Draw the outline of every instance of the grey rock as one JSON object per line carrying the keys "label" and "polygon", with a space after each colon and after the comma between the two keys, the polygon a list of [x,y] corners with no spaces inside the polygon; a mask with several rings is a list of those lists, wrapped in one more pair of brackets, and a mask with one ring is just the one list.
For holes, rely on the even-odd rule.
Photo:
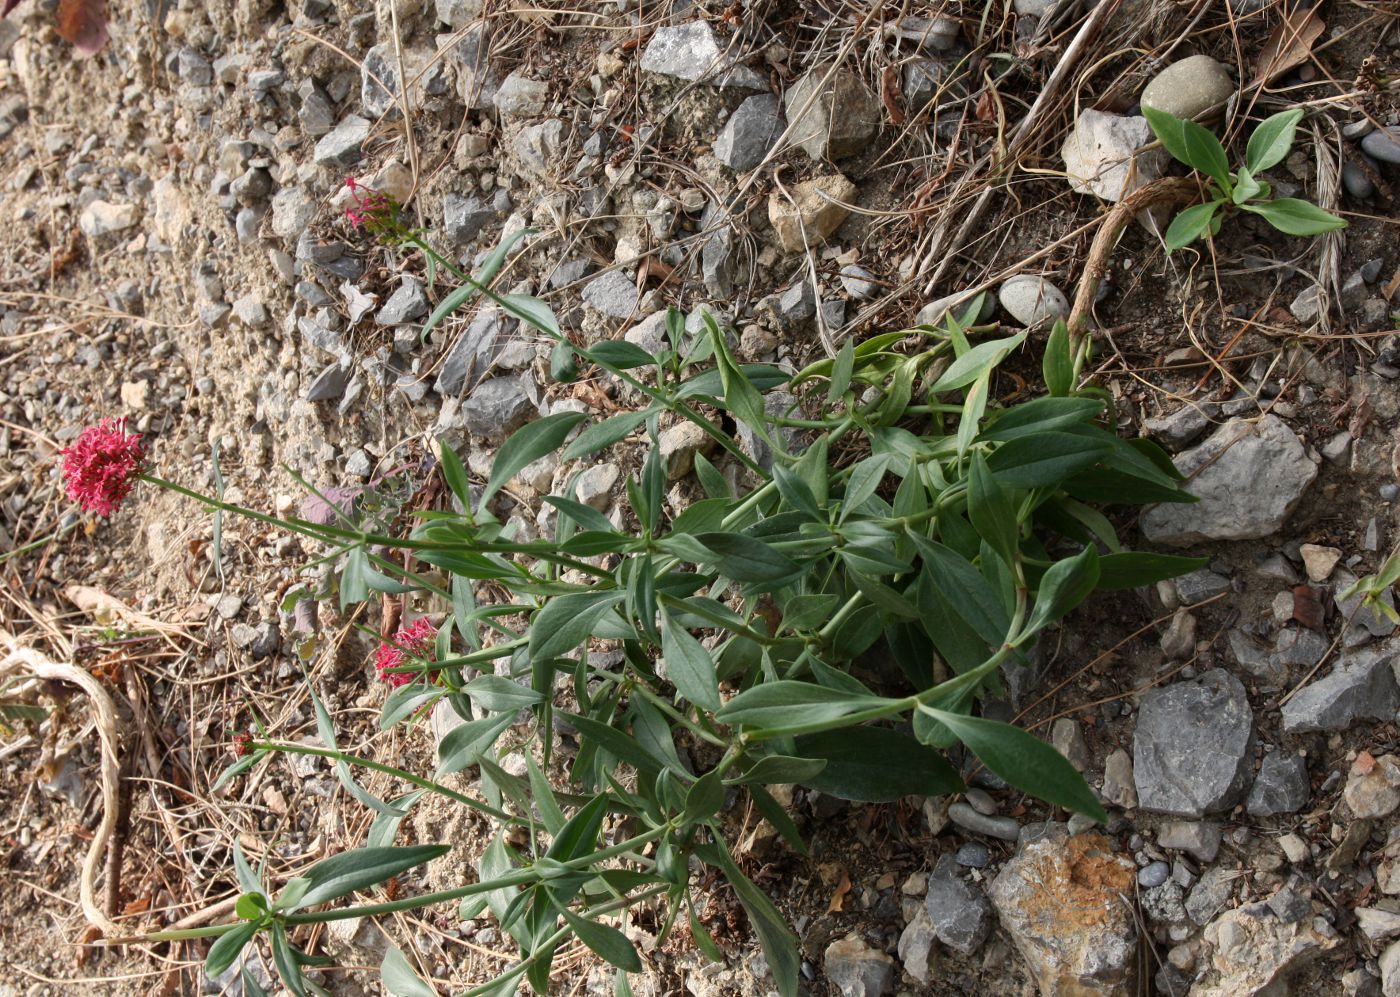
{"label": "grey rock", "polygon": [[1202,54],[1190,56],[1173,63],[1157,74],[1144,90],[1140,100],[1141,104],[1183,119],[1193,119],[1213,108],[1219,109],[1228,98],[1236,92],[1236,86],[1225,67],[1211,57]]}
{"label": "grey rock", "polygon": [[1361,143],[1361,147],[1364,152],[1378,160],[1392,164],[1400,164],[1400,126],[1393,125],[1377,129],[1366,136]]}
{"label": "grey rock", "polygon": [[363,448],[355,448],[346,455],[343,464],[343,469],[346,474],[353,477],[368,478],[372,471],[372,463],[370,457]]}
{"label": "grey rock", "polygon": [[1381,954],[1378,965],[1381,977],[1381,992],[1384,997],[1400,997],[1400,940],[1390,944]]}
{"label": "grey rock", "polygon": [[890,956],[870,946],[856,933],[829,944],[825,951],[823,965],[827,979],[841,997],[880,997],[892,984],[894,973],[894,961]]}
{"label": "grey rock", "polygon": [[966,803],[958,802],[950,805],[948,809],[948,817],[955,824],[965,830],[1008,841],[1018,841],[1021,826],[1012,818],[990,816],[979,813]]}
{"label": "grey rock", "polygon": [[1126,117],[1090,109],[1080,112],[1074,128],[1061,150],[1071,188],[1077,192],[1091,194],[1108,201],[1118,202],[1133,191],[1160,177],[1165,163],[1165,154],[1160,151],[1140,153],[1141,149],[1156,140],[1145,118],[1140,116]]}
{"label": "grey rock", "polygon": [[556,289],[576,283],[592,272],[593,268],[591,261],[583,258],[561,261],[549,273],[548,282],[550,289]]}
{"label": "grey rock", "polygon": [[1349,653],[1339,657],[1330,673],[1304,687],[1283,705],[1281,712],[1282,730],[1289,734],[1345,731],[1361,720],[1390,721],[1400,703],[1400,688],[1397,684],[1394,668],[1397,650],[1392,643],[1382,647]]}
{"label": "grey rock", "polygon": [[645,71],[692,82],[701,82],[709,86],[761,90],[768,89],[767,80],[759,73],[738,63],[719,43],[710,24],[702,19],[681,25],[661,27],[655,31],[640,60],[640,68]]}
{"label": "grey rock", "polygon": [[476,195],[464,196],[450,192],[444,197],[443,204],[444,232],[448,238],[459,245],[469,243],[476,238],[481,229],[496,217],[495,209]]}
{"label": "grey rock", "polygon": [[1168,821],[1159,826],[1156,836],[1157,844],[1163,848],[1184,851],[1205,864],[1214,861],[1219,851],[1222,838],[1220,826],[1212,822],[1196,821]]}
{"label": "grey rock", "polygon": [[619,270],[608,270],[593,279],[583,287],[582,296],[586,305],[598,313],[611,318],[628,318],[633,316],[638,306],[638,292],[635,281]]}
{"label": "grey rock", "polygon": [[489,369],[499,349],[499,345],[518,323],[512,319],[507,319],[496,305],[488,305],[480,308],[468,326],[458,338],[444,359],[433,389],[442,397],[455,397],[473,389]]}
{"label": "grey rock", "polygon": [[1373,283],[1377,280],[1384,265],[1383,258],[1378,257],[1369,260],[1359,268],[1359,272],[1365,282],[1369,284]]}
{"label": "grey rock", "polygon": [[561,153],[564,123],[559,119],[550,119],[543,122],[525,127],[515,136],[513,148],[520,163],[525,172],[536,179],[547,179],[557,165]]}
{"label": "grey rock", "polygon": [[502,440],[539,413],[532,396],[527,374],[494,378],[480,383],[462,403],[460,412],[467,430],[474,435],[493,440]]}
{"label": "grey rock", "polygon": [[1140,886],[1150,889],[1160,886],[1167,881],[1170,875],[1170,867],[1167,862],[1158,860],[1150,863],[1139,870],[1137,879]]}
{"label": "grey rock", "polygon": [[611,504],[612,498],[612,491],[621,477],[621,471],[616,463],[603,463],[590,466],[579,474],[574,485],[574,495],[578,501],[600,512],[606,512]]}
{"label": "grey rock", "polygon": [[405,277],[400,285],[376,313],[375,320],[376,324],[382,326],[393,326],[402,325],[420,318],[428,313],[428,301],[423,287],[419,281],[412,277]]}
{"label": "grey rock", "polygon": [[942,63],[929,58],[914,58],[905,63],[902,72],[902,83],[906,106],[911,113],[917,114],[925,109],[936,97],[942,84],[946,71]]}
{"label": "grey rock", "polygon": [[500,84],[493,98],[493,103],[499,113],[504,116],[530,117],[543,114],[548,98],[549,86],[547,82],[528,78],[517,71],[510,74]]}
{"label": "grey rock", "polygon": [[1063,825],[1052,825],[1046,835],[1022,845],[992,883],[988,891],[1002,925],[1022,955],[1041,994],[1083,997],[1112,997],[1131,992],[1129,986],[1134,971],[1138,941],[1132,907],[1121,899],[1133,895],[1135,871],[1131,860],[1108,853],[1108,841],[1093,832],[1068,838]]}
{"label": "grey rock", "polygon": [[714,446],[714,440],[694,423],[685,420],[663,431],[658,438],[659,455],[667,472],[667,480],[671,482],[677,481],[689,474],[693,467],[696,454],[708,452]]}
{"label": "grey rock", "polygon": [[1266,755],[1249,794],[1246,804],[1248,813],[1258,818],[1297,812],[1307,805],[1311,792],[1305,759],[1293,752],[1280,749]]}
{"label": "grey rock", "polygon": [[265,327],[268,323],[269,318],[266,306],[256,297],[252,295],[246,295],[234,300],[232,307],[234,316],[243,325],[249,328],[258,329]]}
{"label": "grey rock", "polygon": [[881,112],[879,103],[856,74],[842,66],[833,70],[831,64],[821,64],[810,70],[786,91],[784,103],[792,144],[804,150],[814,160],[828,159],[833,161],[863,151],[878,130]]}
{"label": "grey rock", "polygon": [[334,400],[342,396],[352,372],[338,362],[333,362],[325,367],[312,381],[308,387],[304,396],[307,401],[314,402]]}
{"label": "grey rock", "polygon": [[901,933],[897,945],[897,954],[906,972],[919,983],[928,983],[930,978],[930,964],[936,938],[933,925],[926,909],[919,906]]}
{"label": "grey rock", "polygon": [[399,60],[393,43],[385,42],[374,46],[366,52],[362,60],[361,107],[365,116],[376,120],[394,110],[393,118],[398,116],[396,102],[402,87],[399,71]]}
{"label": "grey rock", "polygon": [[[771,471],[774,455],[767,442],[757,435],[752,428],[741,422],[738,427],[737,437],[742,449],[757,463],[767,471]],[[764,410],[769,417],[790,415],[797,406],[796,400],[790,393],[776,388],[764,395]],[[803,431],[792,428],[780,428],[770,423],[768,427],[769,435],[781,440],[784,448],[789,454],[798,454],[807,448],[808,438]]]}
{"label": "grey rock", "polygon": [[1360,272],[1353,272],[1344,281],[1339,293],[1339,300],[1342,307],[1349,311],[1355,311],[1362,307],[1367,297],[1366,283]]}
{"label": "grey rock", "polygon": [[1284,887],[1265,901],[1268,908],[1283,923],[1297,923],[1310,918],[1312,914],[1312,903],[1309,897],[1290,887]]}
{"label": "grey rock", "polygon": [[877,296],[881,289],[875,274],[863,267],[856,264],[847,264],[840,269],[839,276],[842,286],[852,297],[863,300],[870,300]]}
{"label": "grey rock", "polygon": [[1302,924],[1287,922],[1276,916],[1266,903],[1255,903],[1226,912],[1210,923],[1202,934],[1208,953],[1205,973],[1191,986],[1192,997],[1254,997],[1261,994],[1279,994],[1286,977],[1299,968],[1321,956],[1339,944],[1337,934],[1324,919]]}
{"label": "grey rock", "polygon": [[1207,428],[1218,411],[1218,406],[1209,402],[1202,404],[1189,402],[1168,416],[1145,419],[1144,426],[1149,436],[1171,452],[1178,452],[1196,440]]}
{"label": "grey rock", "polygon": [[1116,749],[1105,759],[1103,780],[1101,788],[1103,798],[1114,805],[1124,809],[1135,809],[1139,803],[1135,785],[1132,757],[1122,749]]}
{"label": "grey rock", "polygon": [[667,312],[659,311],[644,319],[625,333],[623,338],[654,356],[670,349],[671,345],[667,333]]}
{"label": "grey rock", "polygon": [[304,132],[311,137],[318,138],[330,132],[336,125],[334,104],[320,87],[313,84],[304,94],[297,114],[299,122]]}
{"label": "grey rock", "polygon": [[[1343,634],[1343,644],[1348,648],[1360,646],[1377,637],[1389,637],[1395,630],[1395,626],[1388,617],[1363,604],[1362,596],[1358,594],[1343,600],[1340,593],[1356,581],[1356,577],[1344,569],[1337,569],[1332,577],[1336,590],[1334,602],[1343,618],[1351,620]],[[1382,592],[1380,600],[1394,610],[1394,598],[1389,588]]]}
{"label": "grey rock", "polygon": [[362,157],[361,146],[370,132],[370,122],[363,117],[352,115],[342,120],[337,126],[318,141],[314,153],[314,159],[317,165],[342,169],[352,168]]}
{"label": "grey rock", "polygon": [[951,49],[956,45],[960,32],[960,24],[956,18],[939,16],[932,18],[906,15],[883,25],[886,36],[910,43],[921,49],[944,51]]}
{"label": "grey rock", "polygon": [[1301,323],[1307,324],[1316,321],[1322,312],[1322,300],[1320,294],[1320,289],[1316,284],[1312,284],[1296,295],[1289,306],[1290,313]]}
{"label": "grey rock", "polygon": [[1090,756],[1081,725],[1071,717],[1060,717],[1052,726],[1051,743],[1076,769],[1082,772],[1089,767]]}
{"label": "grey rock", "polygon": [[746,99],[731,115],[714,144],[714,155],[723,164],[736,171],[748,170],[758,165],[772,148],[785,127],[778,98],[771,94],[761,94]]}
{"label": "grey rock", "polygon": [[[967,314],[971,309],[973,302],[979,295],[972,292],[964,291],[939,298],[922,307],[916,315],[915,325],[937,326],[942,324],[945,317],[951,309],[955,318],[961,322],[968,318]],[[996,306],[994,294],[980,292],[981,306],[976,315],[971,317],[974,325],[986,322],[991,316]]]}
{"label": "grey rock", "polygon": [[1319,472],[1295,434],[1275,415],[1267,415],[1257,422],[1236,418],[1217,429],[1204,443],[1175,457],[1176,467],[1191,481],[1187,489],[1201,499],[1197,504],[1159,504],[1143,512],[1140,521],[1144,537],[1155,543],[1182,546],[1213,540],[1259,539],[1276,532],[1285,522]]}
{"label": "grey rock", "polygon": [[464,28],[480,15],[482,5],[481,0],[434,0],[434,9],[438,21],[447,25],[454,30]]}
{"label": "grey rock", "polygon": [[1221,866],[1207,868],[1186,898],[1185,907],[1189,918],[1198,925],[1203,925],[1212,920],[1229,902],[1234,892],[1235,884],[1242,874]]}
{"label": "grey rock", "polygon": [[958,849],[954,857],[955,862],[961,867],[981,869],[986,867],[990,862],[991,858],[990,851],[986,845],[978,841],[969,841],[963,843]]}
{"label": "grey rock", "polygon": [[760,301],[756,307],[757,313],[769,315],[774,323],[784,331],[793,331],[802,327],[812,319],[816,311],[816,297],[812,285],[805,280],[801,280],[780,292],[766,297]]}
{"label": "grey rock", "polygon": [[193,48],[185,47],[178,51],[176,59],[178,76],[184,82],[192,86],[199,87],[212,85],[214,78],[213,67],[205,57]]}
{"label": "grey rock", "polygon": [[983,891],[959,875],[957,863],[951,855],[943,854],[928,879],[925,907],[937,938],[947,946],[965,955],[970,955],[982,946],[992,929],[992,908]]}
{"label": "grey rock", "polygon": [[500,81],[490,58],[490,34],[487,22],[483,20],[470,24],[451,51],[454,58],[453,67],[456,71],[458,95],[469,109],[481,111],[491,109]]}
{"label": "grey rock", "polygon": [[1013,9],[1019,16],[1042,17],[1055,8],[1058,0],[1013,0]]}
{"label": "grey rock", "polygon": [[[1344,187],[1351,196],[1363,200],[1368,199],[1374,195],[1375,187],[1367,171],[1352,158],[1348,158],[1343,162],[1341,174]],[[1374,169],[1376,168],[1375,160],[1361,152],[1360,156]]]}
{"label": "grey rock", "polygon": [[1139,805],[1146,810],[1193,818],[1228,809],[1242,800],[1250,782],[1254,734],[1253,714],[1244,689],[1237,678],[1217,668],[1195,679],[1153,690],[1144,695],[1134,736],[1133,769]]}
{"label": "grey rock", "polygon": [[230,184],[229,191],[241,205],[253,206],[263,203],[273,191],[273,184],[270,174],[265,169],[251,168]]}
{"label": "grey rock", "polygon": [[728,299],[733,295],[736,265],[734,249],[734,236],[732,230],[726,227],[717,231],[707,239],[703,247],[701,257],[703,281],[708,294],[717,299]]}
{"label": "grey rock", "polygon": [[998,292],[998,299],[1005,310],[1020,324],[1027,327],[1052,319],[1066,317],[1069,313],[1069,303],[1064,294],[1046,278],[1033,275],[1021,275],[1010,278],[1002,284]]}
{"label": "grey rock", "polygon": [[1192,605],[1229,591],[1231,587],[1229,579],[1206,568],[1202,568],[1179,577],[1174,580],[1175,587],[1182,604]]}

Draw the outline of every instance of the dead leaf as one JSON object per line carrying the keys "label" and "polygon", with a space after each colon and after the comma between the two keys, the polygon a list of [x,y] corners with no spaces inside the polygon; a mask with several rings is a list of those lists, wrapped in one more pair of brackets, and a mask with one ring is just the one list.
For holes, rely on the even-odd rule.
{"label": "dead leaf", "polygon": [[61,37],[73,44],[82,56],[93,56],[104,47],[108,40],[106,0],[60,0],[56,17],[56,28]]}
{"label": "dead leaf", "polygon": [[1298,585],[1293,588],[1293,618],[1304,626],[1314,630],[1321,630],[1325,622],[1325,610],[1317,593],[1309,585]]}
{"label": "dead leaf", "polygon": [[841,880],[833,893],[827,909],[827,913],[837,913],[843,910],[845,899],[853,887],[848,872],[842,867],[841,874]]}
{"label": "dead leaf", "polygon": [[1324,32],[1326,26],[1314,8],[1300,8],[1288,12],[1263,44],[1255,63],[1255,83],[1265,83],[1305,62],[1311,57],[1312,47]]}

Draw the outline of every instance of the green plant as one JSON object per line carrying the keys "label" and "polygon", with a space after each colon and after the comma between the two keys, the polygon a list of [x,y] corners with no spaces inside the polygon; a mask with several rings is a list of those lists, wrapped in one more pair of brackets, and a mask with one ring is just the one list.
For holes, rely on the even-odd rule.
{"label": "green plant", "polygon": [[[321,747],[244,734],[222,784],[286,752],[327,758],[352,796],[377,812],[364,847],[320,862],[273,892],[237,853],[238,921],[144,936],[150,940],[211,937],[210,974],[230,967],[246,945],[265,935],[285,985],[298,995],[319,990],[303,970],[319,963],[290,940],[300,926],[456,901],[463,919],[490,911],[521,951],[517,964],[467,995],[513,994],[521,977],[543,992],[558,945],[572,935],[618,969],[618,993],[642,962],[623,931],[603,920],[658,901],[663,938],[682,919],[705,955],[721,956],[696,914],[694,862],[724,875],[747,913],[781,995],[797,993],[800,961],[795,936],[731,851],[727,802],[742,791],[796,852],[806,852],[798,827],[766,787],[793,782],[856,801],[958,792],[964,753],[1024,792],[1102,821],[1104,810],[1077,771],[1045,742],[1016,727],[974,715],[979,698],[1000,690],[1002,669],[1018,667],[1034,641],[1095,591],[1141,586],[1200,566],[1200,559],[1125,551],[1099,505],[1190,501],[1169,458],[1149,441],[1119,439],[1106,393],[1077,383],[1089,350],[1058,323],[1042,361],[1048,396],[1005,407],[994,396],[999,366],[1025,345],[1027,333],[973,342],[966,320],[877,335],[793,376],[769,366],[737,363],[724,333],[706,312],[693,339],[680,312],[667,314],[667,345],[655,355],[623,340],[574,345],[542,299],[488,289],[509,245],[499,248],[473,280],[379,205],[391,241],[423,250],[433,276],[446,269],[462,281],[429,317],[424,334],[477,293],[556,342],[554,370],[617,379],[644,399],[643,407],[584,427],[580,413],[550,414],[511,435],[479,488],[451,449],[442,447],[439,466],[456,508],[419,511],[407,536],[340,510],[328,526],[293,518],[282,526],[330,545],[343,605],[380,593],[419,593],[450,611],[431,642],[422,627],[380,657],[381,673],[414,678],[388,694],[379,725],[413,722],[444,701],[464,722],[443,739],[432,779],[338,749],[331,718],[312,690]],[[636,435],[649,443],[641,470],[626,481],[626,528],[577,500],[572,486],[543,499],[556,515],[552,538],[522,539],[492,511],[497,494],[527,465],[553,454],[579,460]],[[398,826],[423,793],[434,793],[490,818],[497,830],[478,862],[478,881],[429,894],[315,910],[440,855],[447,846],[394,847]],[[705,498],[668,508],[669,469],[658,444],[663,422],[691,421],[751,486],[741,494],[702,449],[692,459]],[[392,949],[381,970],[388,991],[418,997],[433,992]],[[395,800],[377,799],[354,779],[354,768],[377,770],[413,787]],[[165,481],[159,483],[214,508],[277,521]],[[765,446],[771,465],[722,427],[727,418]],[[473,794],[443,781],[473,766],[478,774]]]}
{"label": "green plant", "polygon": [[1345,601],[1360,595],[1364,606],[1380,617],[1388,618],[1392,623],[1400,625],[1400,613],[1382,597],[1400,580],[1400,554],[1392,554],[1381,566],[1375,574],[1365,576],[1358,579],[1338,594],[1338,599]]}
{"label": "green plant", "polygon": [[1284,234],[1306,236],[1346,227],[1346,221],[1305,200],[1294,198],[1271,198],[1271,185],[1257,176],[1285,159],[1292,146],[1297,125],[1304,114],[1301,108],[1275,114],[1260,123],[1248,141],[1243,164],[1231,173],[1225,151],[1218,139],[1201,125],[1144,105],[1142,112],[1159,141],[1172,157],[1209,177],[1206,202],[1181,211],[1172,221],[1165,236],[1168,252],[1180,249],[1208,232],[1213,236],[1219,232],[1223,219],[1237,210],[1256,213]]}

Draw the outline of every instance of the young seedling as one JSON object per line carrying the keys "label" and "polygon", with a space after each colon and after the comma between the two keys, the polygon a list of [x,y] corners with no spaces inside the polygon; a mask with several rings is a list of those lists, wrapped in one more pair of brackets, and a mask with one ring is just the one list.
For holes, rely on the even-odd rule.
{"label": "young seedling", "polygon": [[1304,114],[1300,108],[1269,116],[1254,131],[1247,144],[1244,163],[1231,173],[1224,148],[1214,135],[1199,124],[1150,107],[1143,107],[1143,113],[1162,146],[1176,159],[1208,176],[1207,201],[1183,210],[1172,221],[1165,236],[1168,253],[1184,247],[1209,231],[1211,236],[1218,234],[1224,218],[1241,209],[1261,216],[1275,228],[1288,235],[1311,236],[1345,227],[1348,222],[1300,198],[1271,198],[1271,185],[1256,177],[1285,159],[1293,144],[1296,126]]}

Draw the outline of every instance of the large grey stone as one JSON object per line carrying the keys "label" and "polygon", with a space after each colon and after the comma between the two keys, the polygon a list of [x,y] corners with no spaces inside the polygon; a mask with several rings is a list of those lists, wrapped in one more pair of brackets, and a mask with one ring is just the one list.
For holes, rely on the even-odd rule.
{"label": "large grey stone", "polygon": [[387,327],[401,325],[413,321],[426,315],[428,310],[428,301],[422,284],[414,277],[406,277],[399,286],[377,312],[375,318],[376,324]]}
{"label": "large grey stone", "polygon": [[562,147],[564,122],[559,119],[550,119],[543,122],[525,127],[518,132],[513,143],[513,148],[523,170],[534,179],[546,179],[559,164],[558,160]]}
{"label": "large grey stone", "polygon": [[958,865],[951,854],[946,853],[941,856],[928,880],[925,907],[937,938],[950,948],[969,956],[983,945],[992,929],[992,908],[981,888],[967,881],[960,875]]}
{"label": "large grey stone", "polygon": [[1133,191],[1160,177],[1165,154],[1160,151],[1139,154],[1140,149],[1156,140],[1145,118],[1138,116],[1128,117],[1090,109],[1080,112],[1073,131],[1062,147],[1067,176],[1073,191],[1094,195],[1107,201],[1118,202]]}
{"label": "large grey stone", "polygon": [[500,84],[493,98],[493,105],[502,116],[530,117],[542,114],[545,108],[550,85],[544,81],[532,79],[517,71],[510,74]]}
{"label": "large grey stone", "polygon": [[480,383],[462,403],[460,412],[467,429],[474,435],[493,440],[503,439],[539,413],[529,389],[527,374],[493,378]]}
{"label": "large grey stone", "polygon": [[681,25],[660,27],[655,31],[640,60],[640,68],[648,72],[712,86],[759,90],[768,89],[768,83],[761,73],[742,65],[720,45],[710,24],[702,19]]}
{"label": "large grey stone", "polygon": [[316,165],[343,169],[352,167],[361,160],[361,145],[370,132],[370,122],[363,117],[352,115],[347,117],[317,142],[314,153]]}
{"label": "large grey stone", "polygon": [[894,973],[894,960],[884,953],[871,947],[856,933],[829,944],[824,954],[824,968],[827,979],[841,997],[880,997],[890,986]]}
{"label": "large grey stone", "polygon": [[1266,756],[1255,779],[1246,803],[1248,813],[1257,818],[1296,812],[1306,806],[1310,797],[1310,788],[1306,763],[1301,755],[1279,748]]}
{"label": "large grey stone", "polygon": [[481,229],[496,217],[495,208],[476,195],[463,196],[455,193],[449,193],[444,197],[443,204],[444,232],[449,239],[458,244],[466,244],[475,239]]}
{"label": "large grey stone", "polygon": [[1304,687],[1283,705],[1281,712],[1282,730],[1289,734],[1345,731],[1361,720],[1392,721],[1400,704],[1400,692],[1394,668],[1398,649],[1393,642],[1381,647],[1358,651],[1341,656],[1328,674]]}
{"label": "large grey stone", "polygon": [[608,270],[593,279],[583,287],[582,296],[586,305],[595,311],[610,318],[628,318],[633,316],[637,308],[639,297],[635,281],[619,270]]}
{"label": "large grey stone", "polygon": [[464,390],[471,391],[488,370],[509,330],[518,324],[515,320],[506,318],[497,306],[491,305],[482,307],[456,341],[444,359],[433,389],[444,397],[461,395]]}
{"label": "large grey stone", "polygon": [[905,63],[902,73],[902,84],[906,105],[909,111],[916,114],[924,110],[937,95],[946,72],[942,63],[929,58],[914,58]]}
{"label": "large grey stone", "polygon": [[1241,801],[1250,783],[1254,738],[1254,717],[1242,684],[1227,672],[1217,668],[1191,680],[1156,689],[1144,695],[1134,736],[1133,767],[1139,805],[1146,810],[1193,818],[1228,809]]}
{"label": "large grey stone", "polygon": [[361,106],[364,114],[371,119],[376,119],[393,110],[402,85],[400,77],[398,55],[392,42],[384,42],[374,46],[365,53],[362,63]]}
{"label": "large grey stone", "polygon": [[790,141],[814,159],[836,160],[863,151],[878,130],[881,112],[879,103],[856,74],[842,66],[834,70],[829,63],[815,67],[788,89],[784,97],[784,106],[790,126]]}
{"label": "large grey stone", "polygon": [[714,155],[720,162],[736,171],[748,170],[759,164],[776,142],[784,127],[778,98],[771,94],[761,94],[746,99],[730,117],[714,144]]}
{"label": "large grey stone", "polygon": [[1063,825],[1053,824],[1045,835],[1026,843],[1003,867],[988,891],[1002,924],[1023,957],[1042,994],[1058,997],[1118,997],[1132,992],[1138,942],[1132,899],[1136,890],[1136,869],[1128,858],[1111,853],[1109,840],[1093,832],[1068,837]]}
{"label": "large grey stone", "polygon": [[1159,72],[1144,90],[1140,100],[1141,104],[1183,119],[1192,119],[1213,108],[1219,109],[1236,90],[1235,84],[1224,66],[1208,55],[1198,54],[1177,61]]}
{"label": "large grey stone", "polygon": [[1187,489],[1201,500],[1196,504],[1162,503],[1146,510],[1139,521],[1145,538],[1154,543],[1182,546],[1213,540],[1259,539],[1271,535],[1283,525],[1318,474],[1316,465],[1309,459],[1299,438],[1275,415],[1267,415],[1257,422],[1236,418],[1220,427],[1202,444],[1175,457],[1174,464],[1190,481]]}
{"label": "large grey stone", "polygon": [[1400,126],[1389,126],[1376,129],[1362,139],[1361,146],[1363,151],[1378,160],[1393,164],[1400,164]]}
{"label": "large grey stone", "polygon": [[438,20],[453,29],[460,29],[466,26],[480,14],[482,6],[481,0],[434,0],[435,12]]}

